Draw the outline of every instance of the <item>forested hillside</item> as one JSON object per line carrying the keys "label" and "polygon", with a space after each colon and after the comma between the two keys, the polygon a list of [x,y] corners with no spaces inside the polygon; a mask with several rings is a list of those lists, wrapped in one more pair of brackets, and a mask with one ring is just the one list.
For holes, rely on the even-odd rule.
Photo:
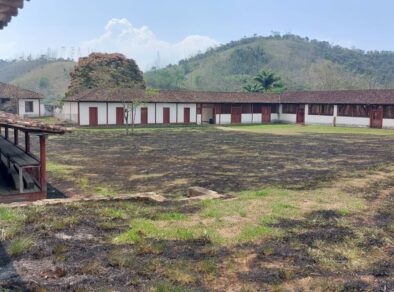
{"label": "forested hillside", "polygon": [[28,89],[42,93],[46,97],[48,102],[61,99],[64,95],[69,85],[70,79],[70,73],[76,64],[74,62],[67,60],[51,60],[44,58],[33,60],[22,60],[6,62],[7,61],[0,61],[0,81],[13,84]]}
{"label": "forested hillside", "polygon": [[186,60],[182,60],[178,65],[172,65],[162,69],[153,69],[145,74],[148,86],[163,89],[178,88],[198,90],[233,91],[239,91],[255,75],[261,70],[270,70],[281,77],[286,87],[290,90],[312,90],[383,88],[394,88],[394,52],[365,52],[361,50],[343,48],[338,46],[333,46],[328,43],[290,35],[281,36],[276,35],[268,37],[257,37],[245,38],[213,49]]}
{"label": "forested hillside", "polygon": [[[386,88],[394,88],[394,52],[370,52],[333,46],[326,42],[311,40],[292,35],[279,36],[275,35],[267,37],[253,37],[231,42],[188,59],[180,61],[177,65],[171,65],[161,69],[153,69],[143,75],[148,87],[163,89],[184,89],[214,91],[240,91],[261,70],[271,71],[281,78],[286,88],[290,90],[311,90]],[[48,102],[61,99],[65,94],[70,83],[70,74],[76,63],[68,60],[58,60],[48,59],[43,57],[35,60],[0,61],[0,81],[9,83],[43,93],[46,97]]]}

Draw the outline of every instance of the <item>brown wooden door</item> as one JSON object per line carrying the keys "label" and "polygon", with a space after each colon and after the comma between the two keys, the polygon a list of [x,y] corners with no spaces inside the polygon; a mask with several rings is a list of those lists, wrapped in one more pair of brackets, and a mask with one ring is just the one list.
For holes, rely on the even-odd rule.
{"label": "brown wooden door", "polygon": [[370,115],[370,127],[373,128],[382,128],[383,126],[383,110],[379,109],[378,109],[371,110]]}
{"label": "brown wooden door", "polygon": [[303,106],[298,106],[296,112],[296,123],[299,124],[304,124],[305,122],[305,107]]}
{"label": "brown wooden door", "polygon": [[190,108],[184,108],[184,122],[185,124],[189,124],[190,122]]}
{"label": "brown wooden door", "polygon": [[170,108],[163,108],[163,123],[165,124],[169,124],[170,122]]}
{"label": "brown wooden door", "polygon": [[148,108],[144,107],[145,108],[141,108],[141,124],[145,125],[148,124]]}
{"label": "brown wooden door", "polygon": [[124,125],[124,117],[125,119],[124,113],[125,115],[124,108],[122,107],[117,107],[116,110],[116,125]]}
{"label": "brown wooden door", "polygon": [[242,112],[241,107],[232,107],[231,112],[231,123],[234,124],[240,124],[241,122],[241,116]]}
{"label": "brown wooden door", "polygon": [[97,126],[98,124],[98,108],[96,107],[89,107],[89,125],[92,126]]}
{"label": "brown wooden door", "polygon": [[271,121],[271,106],[262,106],[262,123],[270,123]]}

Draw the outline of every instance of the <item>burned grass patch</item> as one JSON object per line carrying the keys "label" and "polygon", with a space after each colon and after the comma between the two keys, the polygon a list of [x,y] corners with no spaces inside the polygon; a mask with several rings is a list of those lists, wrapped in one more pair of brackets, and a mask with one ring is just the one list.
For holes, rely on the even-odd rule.
{"label": "burned grass patch", "polygon": [[170,195],[184,194],[189,186],[196,185],[216,190],[223,193],[257,189],[273,186],[302,190],[316,188],[339,177],[350,176],[358,172],[380,167],[394,159],[394,136],[383,136],[378,139],[371,135],[360,136],[345,134],[307,134],[289,137],[269,134],[259,134],[217,130],[213,128],[191,129],[176,130],[162,129],[150,132],[145,135],[127,136],[121,131],[80,130],[61,138],[51,139],[49,144],[50,178],[54,186],[70,195],[81,194],[105,194],[156,191]]}

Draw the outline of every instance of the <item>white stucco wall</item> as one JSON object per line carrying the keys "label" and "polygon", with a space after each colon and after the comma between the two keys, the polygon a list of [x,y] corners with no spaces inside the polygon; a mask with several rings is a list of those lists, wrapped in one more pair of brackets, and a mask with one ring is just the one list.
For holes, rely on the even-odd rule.
{"label": "white stucco wall", "polygon": [[[271,113],[271,122],[274,122],[279,121],[279,114],[275,113]],[[260,120],[261,122],[261,119]]]}
{"label": "white stucco wall", "polygon": [[227,124],[231,124],[231,114],[221,114],[220,117],[220,124],[226,125]]}
{"label": "white stucco wall", "polygon": [[156,123],[161,124],[163,123],[163,109],[166,108],[170,108],[170,123],[176,123],[176,104],[172,103],[157,103],[156,108],[157,109],[156,116]]}
{"label": "white stucco wall", "polygon": [[346,117],[338,116],[336,122],[337,126],[341,126],[364,127],[369,127],[370,125],[370,118],[368,117]]}
{"label": "white stucco wall", "polygon": [[115,125],[116,123],[116,108],[119,107],[123,108],[124,107],[122,103],[108,103],[108,124],[111,125]]}
{"label": "white stucco wall", "polygon": [[84,126],[89,125],[89,108],[92,107],[97,107],[98,109],[98,125],[106,125],[107,123],[106,110],[106,103],[102,102],[103,103],[87,102],[80,102],[80,125]]}
{"label": "white stucco wall", "polygon": [[383,128],[394,128],[394,119],[383,119]]}
{"label": "white stucco wall", "polygon": [[262,122],[262,114],[255,114],[257,113],[253,114],[253,119],[252,123],[255,124],[261,124]]}
{"label": "white stucco wall", "polygon": [[184,108],[190,108],[190,123],[196,123],[196,104],[178,104],[178,123],[184,123]]}
{"label": "white stucco wall", "polygon": [[70,121],[76,123],[78,122],[78,103],[76,102],[64,102],[62,109],[61,116],[58,117],[66,121]]}
{"label": "white stucco wall", "polygon": [[324,125],[329,125],[333,126],[334,124],[334,116],[315,115],[306,115],[305,118],[305,124],[309,124]]}
{"label": "white stucco wall", "polygon": [[[21,117],[39,117],[40,115],[40,100],[38,99],[19,99],[18,102],[18,112]],[[33,103],[33,112],[26,112],[25,106],[25,102],[27,102],[28,101],[32,101]]]}
{"label": "white stucco wall", "polygon": [[244,124],[251,124],[252,122],[252,114],[242,114],[241,117],[241,123]]}
{"label": "white stucco wall", "polygon": [[199,114],[197,116],[197,124],[200,125],[202,124],[202,116],[203,115]]}
{"label": "white stucco wall", "polygon": [[296,123],[296,114],[283,114],[283,112],[280,116],[280,120],[284,122],[291,123]]}

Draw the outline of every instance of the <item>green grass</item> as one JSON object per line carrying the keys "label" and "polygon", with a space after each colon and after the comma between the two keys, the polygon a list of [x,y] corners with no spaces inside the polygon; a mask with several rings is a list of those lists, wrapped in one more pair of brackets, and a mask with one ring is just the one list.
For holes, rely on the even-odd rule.
{"label": "green grass", "polygon": [[304,126],[292,124],[272,124],[268,125],[247,125],[231,126],[225,127],[229,129],[242,131],[256,133],[262,133],[284,135],[296,135],[305,133],[328,134],[351,134],[374,135],[394,135],[394,130],[384,129],[361,128],[341,127],[324,126],[314,125],[308,125]]}
{"label": "green grass", "polygon": [[170,213],[166,213],[160,214],[158,218],[161,220],[175,221],[179,221],[186,220],[187,218],[187,216],[181,213],[175,212],[168,212]]}
{"label": "green grass", "polygon": [[158,239],[187,240],[195,238],[197,236],[194,230],[184,227],[179,226],[169,227],[158,227],[155,221],[146,219],[137,219],[131,221],[131,229],[128,231],[114,238],[113,242],[117,244],[138,243],[145,239],[153,238]]}
{"label": "green grass", "polygon": [[17,215],[15,211],[11,209],[3,207],[0,207],[0,221],[10,221],[16,219]]}
{"label": "green grass", "polygon": [[[136,125],[134,129],[134,133],[138,135],[140,133],[148,133],[160,131],[174,131],[195,130],[199,130],[197,131],[203,130],[212,129],[212,126],[191,124],[192,125],[162,125],[164,126],[156,125]],[[75,129],[75,131],[89,133],[93,133],[98,131],[101,132],[123,132],[126,134],[126,126],[100,126],[95,128],[85,127],[80,127]],[[131,132],[131,127],[128,129],[130,130],[129,134],[131,138]]]}
{"label": "green grass", "polygon": [[11,241],[9,246],[7,250],[8,250],[8,253],[10,256],[17,257],[29,251],[32,247],[34,243],[33,239],[30,237],[25,237],[27,238],[22,238],[13,240]]}
{"label": "green grass", "polygon": [[35,120],[46,123],[46,124],[50,124],[54,125],[59,124],[60,121],[54,117],[41,117],[39,118],[34,118],[34,120]]}

